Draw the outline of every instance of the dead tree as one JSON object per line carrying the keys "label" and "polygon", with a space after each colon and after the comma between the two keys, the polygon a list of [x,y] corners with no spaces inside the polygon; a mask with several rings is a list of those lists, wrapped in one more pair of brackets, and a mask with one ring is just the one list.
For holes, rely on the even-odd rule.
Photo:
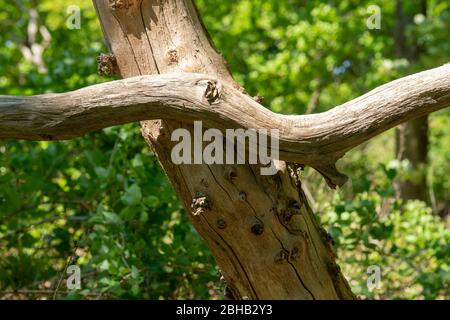
{"label": "dead tree", "polygon": [[[313,167],[323,175],[330,187],[341,186],[347,178],[336,170],[335,163],[349,150],[392,127],[450,105],[450,64],[403,78],[381,86],[358,98],[320,114],[289,116],[274,113],[254,101],[233,79],[222,56],[215,51],[192,0],[93,0],[111,53],[100,58],[100,70],[107,73],[116,72],[123,79],[66,93],[23,97],[0,96],[0,139],[58,140],[74,138],[95,130],[123,123],[141,121],[142,135],[152,147],[186,209],[193,224],[210,248],[234,298],[242,299],[355,299],[336,262],[330,238],[318,223],[306,199],[296,170],[299,165]],[[180,127],[193,130],[192,120],[202,120],[205,126],[222,130],[229,128],[278,128],[280,132],[280,159],[277,163],[277,175],[262,176],[257,165],[173,164],[170,157],[172,147],[171,132]]]}

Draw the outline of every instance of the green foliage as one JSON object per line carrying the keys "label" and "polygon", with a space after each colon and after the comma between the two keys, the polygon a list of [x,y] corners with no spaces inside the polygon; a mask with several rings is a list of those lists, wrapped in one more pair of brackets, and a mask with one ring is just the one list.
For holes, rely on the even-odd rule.
{"label": "green foliage", "polygon": [[[220,298],[222,291],[216,266],[210,252],[194,230],[156,159],[141,137],[136,124],[102,130],[72,141],[52,142],[0,141],[0,298],[49,298],[55,297],[71,299],[128,298],[179,299]],[[416,64],[396,56],[392,34],[395,24],[394,1],[378,0],[382,15],[382,30],[368,30],[365,23],[371,1],[318,1],[198,0],[197,5],[216,44],[229,63],[234,75],[251,94],[265,96],[264,105],[276,111],[290,113],[319,112],[357,96],[384,82],[417,70],[437,66],[447,61],[450,50],[448,39],[450,5],[444,1],[429,1],[427,17],[417,15],[408,30],[408,38],[416,40],[425,48]],[[348,154],[339,165],[353,180],[336,194],[326,188],[322,179],[308,169],[303,180],[316,201],[312,204],[335,241],[341,266],[356,293],[366,298],[448,298],[449,266],[449,233],[444,223],[423,203],[413,202],[402,204],[395,196],[392,182],[400,176],[414,176],[406,164],[393,161],[393,132],[389,131]],[[81,8],[81,29],[69,30],[66,26],[68,2],[59,0],[0,1],[0,94],[24,95],[66,91],[109,80],[98,76],[95,57],[106,50],[92,3],[86,0],[70,1]],[[450,116],[447,109],[430,116],[430,165],[427,171],[434,213],[441,212],[449,202]],[[43,55],[49,73],[40,73],[34,65],[23,58],[19,46],[26,43],[28,16],[27,11],[35,3],[40,20],[50,31],[53,39]],[[81,267],[82,290],[69,292],[63,281],[67,264],[76,264]],[[369,265],[378,265],[382,272],[382,287],[368,292],[366,270]],[[316,103],[311,103],[314,93],[320,94]]]}
{"label": "green foliage", "polygon": [[[397,171],[393,168],[387,168],[383,166],[385,180],[373,185],[369,184],[354,195],[351,200],[345,200],[338,193],[325,209],[322,218],[324,224],[335,242],[340,264],[351,285],[354,292],[362,298],[391,299],[399,298],[404,299],[442,299],[448,297],[450,281],[450,244],[450,232],[440,220],[432,214],[431,209],[426,207],[424,203],[417,201],[410,201],[404,204],[399,200],[392,198],[393,191],[391,186]],[[381,282],[379,287],[369,290],[366,282],[369,276],[366,272],[370,266],[376,266],[380,268],[381,274]]]}
{"label": "green foliage", "polygon": [[136,124],[108,129],[85,138],[67,142],[49,143],[34,143],[10,142],[3,146],[0,203],[1,220],[0,239],[3,254],[0,260],[0,281],[2,288],[16,289],[51,280],[53,290],[61,274],[64,270],[68,257],[72,257],[70,263],[81,267],[83,279],[83,290],[70,298],[88,296],[94,291],[107,297],[138,298],[210,298],[206,283],[217,278],[217,272],[206,246],[201,242],[183,211],[157,161],[141,138]]}
{"label": "green foliage", "polygon": [[[216,298],[218,273],[212,256],[188,220],[157,160],[142,138],[137,124],[106,129],[72,141],[50,143],[46,142],[0,141],[0,290],[6,293],[0,295],[34,298],[53,297],[55,290],[59,298],[91,298],[95,297],[114,298]],[[41,1],[38,7],[41,18],[52,34],[52,43],[45,53],[45,62],[50,73],[42,74],[29,62],[22,58],[16,45],[25,39],[27,17],[8,2],[3,1],[2,29],[8,32],[0,34],[0,42],[7,44],[0,51],[0,59],[9,63],[0,63],[0,89],[2,94],[30,94],[65,91],[108,80],[97,75],[96,56],[106,51],[93,6],[88,0],[70,4],[80,5],[82,12],[82,29],[68,30],[65,25],[67,5],[62,1]],[[58,287],[60,277],[66,278],[65,270],[67,263],[80,265],[83,291],[68,292],[64,283]],[[21,293],[39,289],[37,294]],[[26,8],[32,4],[24,1]],[[19,293],[7,293],[16,289]]]}

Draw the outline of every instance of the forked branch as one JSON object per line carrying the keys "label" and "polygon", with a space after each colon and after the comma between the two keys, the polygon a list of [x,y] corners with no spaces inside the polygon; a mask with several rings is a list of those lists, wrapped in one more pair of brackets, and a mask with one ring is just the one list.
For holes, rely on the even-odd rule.
{"label": "forked branch", "polygon": [[280,159],[312,166],[323,171],[333,171],[333,165],[345,152],[384,131],[410,119],[424,115],[450,105],[450,63],[440,67],[405,77],[382,85],[362,96],[323,113],[293,116],[277,114],[265,108],[238,90],[207,75],[182,73],[136,77],[95,85],[71,92],[24,97],[0,96],[0,139],[59,140],[74,138],[93,131],[115,125],[151,119],[202,120],[205,126],[223,130],[229,128],[280,129]]}

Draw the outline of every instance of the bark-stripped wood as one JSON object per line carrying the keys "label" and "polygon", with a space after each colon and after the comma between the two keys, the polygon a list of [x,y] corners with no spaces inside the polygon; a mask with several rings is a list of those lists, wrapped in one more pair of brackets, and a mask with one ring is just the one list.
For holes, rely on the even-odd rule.
{"label": "bark-stripped wood", "polygon": [[[278,174],[269,178],[260,176],[258,167],[247,165],[174,165],[170,158],[170,151],[174,143],[170,141],[171,131],[182,126],[192,131],[192,123],[179,121],[166,120],[162,121],[146,121],[141,124],[144,137],[152,146],[177,193],[182,200],[188,212],[203,212],[197,215],[189,214],[193,225],[208,244],[234,297],[238,299],[349,299],[354,297],[346,281],[336,267],[329,245],[324,239],[300,187],[291,180],[285,163],[280,161]],[[119,73],[124,78],[140,75],[178,72],[201,73],[216,77],[221,83],[240,88],[233,80],[224,60],[213,47],[191,0],[127,1],[127,8],[111,8],[115,1],[94,0],[106,39],[111,51],[115,56]],[[265,225],[261,235],[252,234],[252,227],[257,223]],[[204,196],[208,201],[209,207],[199,208]],[[290,211],[296,213],[289,219]],[[222,228],[222,219],[227,227]],[[240,197],[243,192],[247,197]]]}
{"label": "bark-stripped wood", "polygon": [[[448,66],[396,81],[381,87],[355,100],[322,114],[303,116],[283,116],[272,113],[250,99],[232,78],[223,59],[213,47],[191,0],[93,0],[98,14],[115,66],[100,66],[107,73],[117,71],[121,77],[130,79],[100,85],[65,94],[34,97],[2,97],[0,104],[0,138],[65,139],[107,126],[126,122],[160,117],[166,120],[142,121],[142,134],[153,148],[187,210],[192,223],[211,249],[234,299],[355,299],[337,264],[329,236],[318,223],[306,200],[297,171],[297,165],[276,161],[278,172],[273,176],[260,176],[258,165],[175,165],[171,162],[170,151],[174,144],[169,137],[175,128],[192,129],[192,120],[200,119],[210,126],[221,128],[279,128],[281,132],[283,157],[312,165],[326,177],[330,185],[341,184],[345,179],[335,170],[334,161],[350,148],[403,121],[439,109],[449,102]],[[173,74],[138,78],[131,77],[166,73]],[[208,88],[214,81],[220,92]]]}
{"label": "bark-stripped wood", "polygon": [[[322,113],[312,115],[292,116],[277,114],[265,108],[237,89],[208,75],[181,73],[137,77],[105,83],[62,94],[49,94],[27,97],[0,96],[0,138],[28,139],[33,140],[57,140],[74,138],[89,132],[114,125],[153,119],[190,120],[202,120],[205,126],[224,130],[228,128],[261,129],[279,129],[280,159],[310,165],[323,165],[335,162],[343,153],[376,135],[401,123],[450,105],[450,63],[446,65],[399,79],[379,87],[356,99]],[[212,91],[217,92],[213,98],[207,95]]]}

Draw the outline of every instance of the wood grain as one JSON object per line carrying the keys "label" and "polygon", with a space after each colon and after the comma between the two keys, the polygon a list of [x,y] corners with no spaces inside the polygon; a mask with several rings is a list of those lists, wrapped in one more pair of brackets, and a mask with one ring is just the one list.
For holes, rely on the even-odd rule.
{"label": "wood grain", "polygon": [[205,127],[217,128],[223,131],[229,128],[280,129],[280,160],[316,166],[321,166],[333,163],[347,151],[378,134],[399,124],[450,105],[450,63],[440,67],[405,77],[381,86],[356,99],[322,113],[296,116],[274,113],[231,85],[209,75],[182,73],[142,76],[109,82],[66,93],[23,97],[0,96],[0,138],[40,140],[52,140],[71,139],[96,130],[124,123],[155,119],[167,119],[185,121],[202,120]]}

